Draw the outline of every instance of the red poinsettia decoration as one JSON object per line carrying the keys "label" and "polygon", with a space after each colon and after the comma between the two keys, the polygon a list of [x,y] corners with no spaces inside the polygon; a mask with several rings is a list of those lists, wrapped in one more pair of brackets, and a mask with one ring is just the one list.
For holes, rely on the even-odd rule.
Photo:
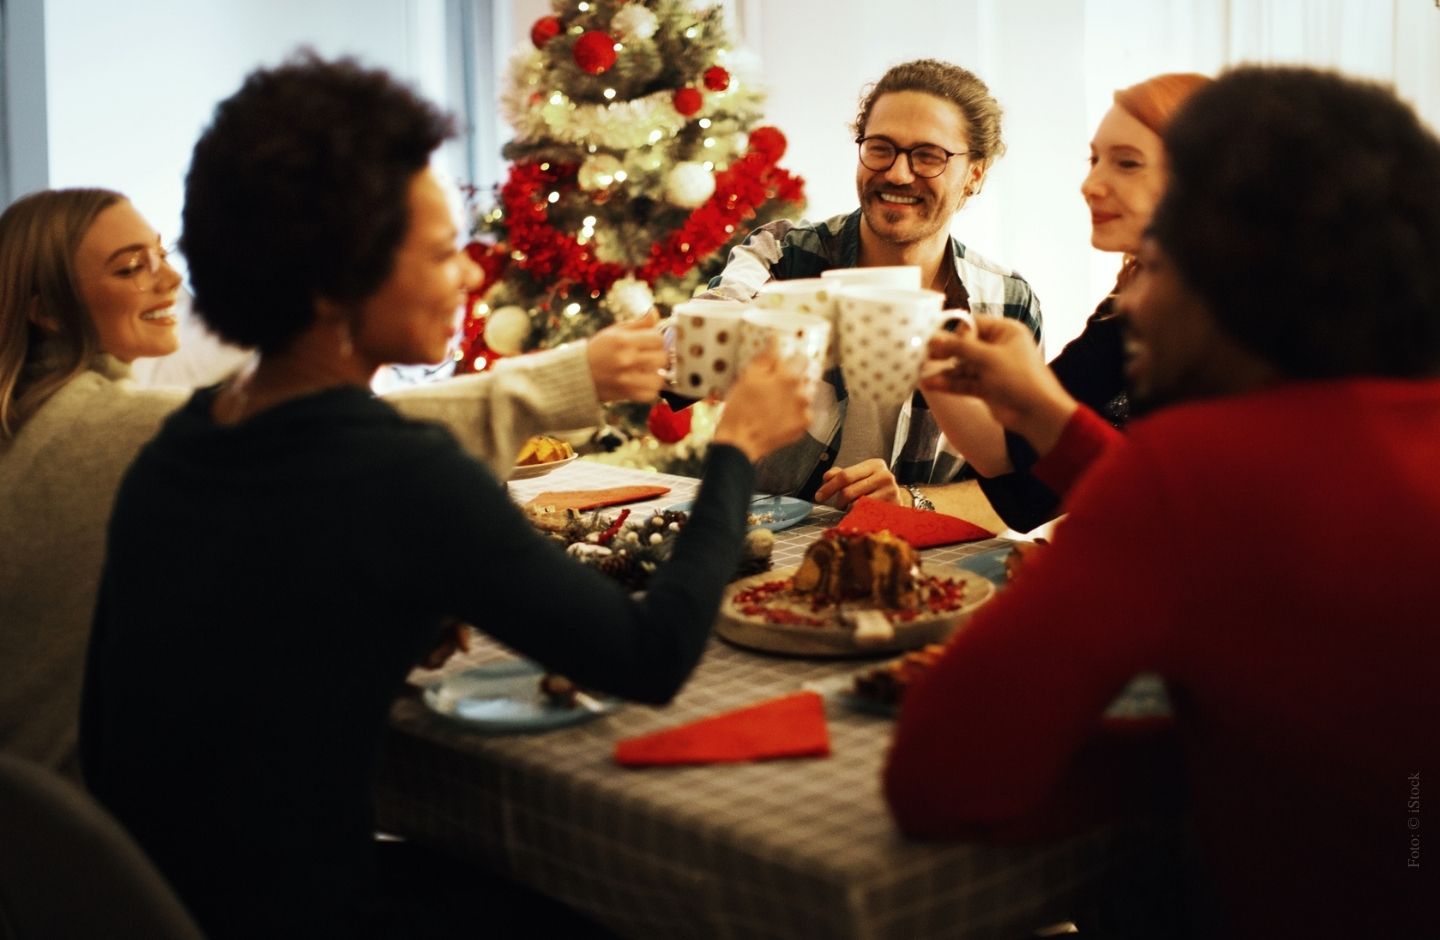
{"label": "red poinsettia decoration", "polygon": [[778,162],[783,156],[788,146],[788,142],[783,133],[779,129],[772,126],[762,126],[750,131],[748,139],[748,147],[749,151],[762,154],[772,162]]}

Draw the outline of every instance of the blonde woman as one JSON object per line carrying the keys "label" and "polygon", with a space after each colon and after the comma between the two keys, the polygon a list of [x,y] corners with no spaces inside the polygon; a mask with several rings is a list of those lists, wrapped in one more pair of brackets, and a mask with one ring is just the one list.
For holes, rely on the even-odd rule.
{"label": "blonde woman", "polygon": [[[17,200],[0,217],[0,532],[0,749],[73,773],[81,670],[102,560],[105,527],[120,477],[141,446],[189,396],[190,389],[144,388],[129,379],[132,362],[173,352],[178,345],[174,307],[182,279],[168,263],[160,236],[123,195],[102,188],[41,191]],[[503,476],[528,434],[597,423],[600,399],[655,397],[665,359],[660,337],[642,324],[609,328],[586,343],[512,361],[493,373],[400,391],[387,397],[409,416],[445,422],[470,453]],[[152,559],[156,577],[163,576],[168,558]]]}

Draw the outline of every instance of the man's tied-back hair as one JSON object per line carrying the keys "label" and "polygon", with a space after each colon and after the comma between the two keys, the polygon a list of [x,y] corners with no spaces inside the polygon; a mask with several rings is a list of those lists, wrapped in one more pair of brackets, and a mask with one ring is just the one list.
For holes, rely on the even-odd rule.
{"label": "man's tied-back hair", "polygon": [[325,61],[306,49],[276,68],[253,71],[240,90],[220,104],[195,147],[187,178],[180,245],[188,263],[197,311],[218,334],[230,342],[272,352],[282,349],[312,322],[317,298],[352,304],[372,294],[390,273],[394,256],[407,231],[409,187],[415,175],[427,167],[430,154],[454,131],[449,117],[383,71],[365,68],[352,59]]}
{"label": "man's tied-back hair", "polygon": [[894,66],[864,91],[853,128],[857,140],[865,135],[867,124],[875,103],[883,94],[907,91],[924,92],[954,103],[964,115],[969,131],[969,149],[972,161],[990,163],[1004,153],[1005,148],[1001,136],[1002,110],[983,81],[970,71],[950,63],[932,59],[921,59]]}
{"label": "man's tied-back hair", "polygon": [[1193,95],[1164,134],[1169,166],[1168,188],[1152,219],[1152,233],[1220,323],[1234,337],[1294,378],[1315,378],[1360,374],[1422,376],[1440,373],[1440,140],[1386,87],[1313,69],[1245,67],[1233,70]]}

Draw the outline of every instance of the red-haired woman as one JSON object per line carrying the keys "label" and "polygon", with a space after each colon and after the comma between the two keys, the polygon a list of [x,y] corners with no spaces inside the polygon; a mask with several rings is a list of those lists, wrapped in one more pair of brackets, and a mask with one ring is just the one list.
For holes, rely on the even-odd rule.
{"label": "red-haired woman", "polygon": [[[930,359],[946,361],[947,367],[921,383],[941,429],[980,476],[981,487],[1000,516],[1016,530],[1027,531],[1055,516],[1072,468],[1048,476],[1042,465],[1039,478],[1031,472],[1038,458],[1052,451],[1073,411],[1083,403],[1118,428],[1126,424],[1130,406],[1124,375],[1125,353],[1120,321],[1113,312],[1113,300],[1132,274],[1135,253],[1167,180],[1161,135],[1180,106],[1210,79],[1196,73],[1171,73],[1157,76],[1114,93],[1114,103],[1098,126],[1090,147],[1090,171],[1080,187],[1093,219],[1091,242],[1096,249],[1123,253],[1125,258],[1113,292],[1101,301],[1080,335],[1047,368],[1032,338],[983,317],[975,330],[937,336],[930,345]],[[993,420],[977,419],[973,403],[962,396],[978,396],[988,407]]]}

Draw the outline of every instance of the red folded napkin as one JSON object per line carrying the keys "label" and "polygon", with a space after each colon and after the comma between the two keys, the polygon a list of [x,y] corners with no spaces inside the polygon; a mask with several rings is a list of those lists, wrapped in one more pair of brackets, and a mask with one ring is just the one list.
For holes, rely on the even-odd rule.
{"label": "red folded napkin", "polygon": [[853,505],[850,511],[835,527],[839,531],[852,534],[871,533],[887,530],[919,549],[961,542],[992,538],[997,534],[957,517],[938,512],[919,510],[868,497],[860,497]]}
{"label": "red folded napkin", "polygon": [[669,493],[669,487],[654,485],[633,485],[590,490],[560,491],[548,491],[539,493],[526,505],[538,507],[549,507],[556,511],[571,509],[580,511],[651,499]]}
{"label": "red folded napkin", "polygon": [[814,692],[804,691],[654,733],[616,742],[615,761],[622,766],[637,767],[641,766],[735,762],[786,757],[827,756],[830,750],[822,697]]}

